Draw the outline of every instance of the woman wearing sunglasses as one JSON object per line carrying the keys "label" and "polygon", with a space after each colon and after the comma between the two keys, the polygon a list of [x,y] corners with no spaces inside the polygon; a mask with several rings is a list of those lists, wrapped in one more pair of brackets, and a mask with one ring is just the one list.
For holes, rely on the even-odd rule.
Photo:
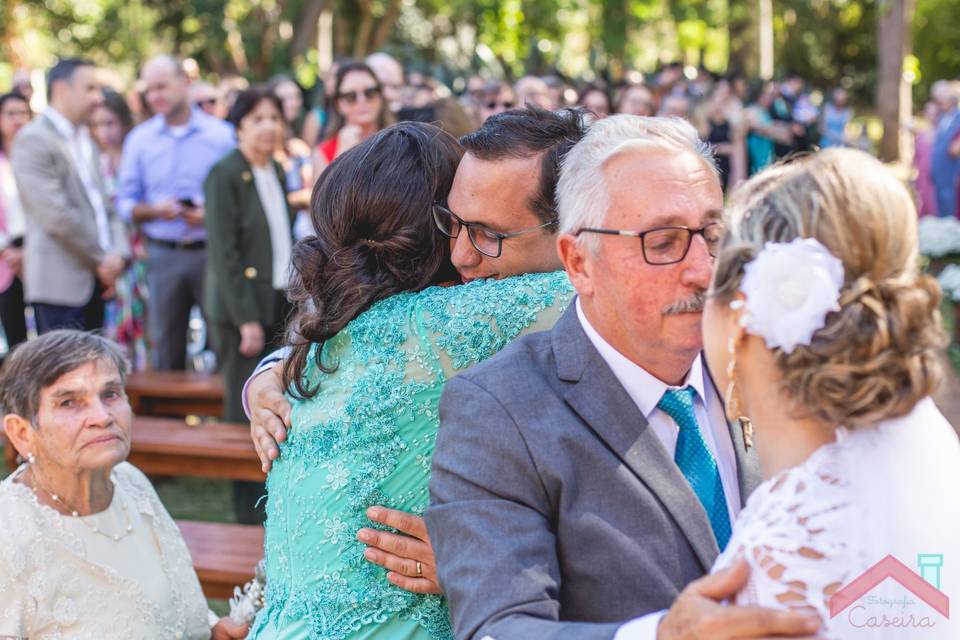
{"label": "woman wearing sunglasses", "polygon": [[345,152],[391,124],[392,118],[386,102],[383,97],[381,84],[370,67],[360,61],[350,61],[339,66],[331,99],[332,121],[327,130],[327,138],[318,145],[314,157],[314,182],[328,165]]}

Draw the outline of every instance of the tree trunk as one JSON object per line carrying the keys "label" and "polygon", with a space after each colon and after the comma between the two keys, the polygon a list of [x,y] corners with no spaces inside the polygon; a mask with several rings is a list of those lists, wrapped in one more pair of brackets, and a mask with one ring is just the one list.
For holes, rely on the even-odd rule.
{"label": "tree trunk", "polygon": [[727,71],[733,73],[750,78],[758,75],[758,55],[757,44],[759,32],[754,10],[755,4],[749,0],[729,0],[728,29],[729,53]]}
{"label": "tree trunk", "polygon": [[911,98],[910,87],[903,77],[903,60],[912,52],[911,27],[915,0],[880,0],[878,4],[878,77],[876,99],[884,130],[879,150],[879,159],[889,162],[899,161],[907,155],[905,148],[906,141],[902,133],[904,124],[911,115]]}
{"label": "tree trunk", "polygon": [[758,30],[759,52],[759,76],[764,80],[772,79],[774,72],[774,36],[772,0],[758,0]]}
{"label": "tree trunk", "polygon": [[353,57],[359,59],[365,57],[369,52],[369,43],[374,24],[374,19],[372,6],[370,0],[360,0],[357,4],[361,14],[360,23],[354,37]]}
{"label": "tree trunk", "polygon": [[401,8],[402,4],[401,0],[390,0],[387,10],[377,26],[370,47],[370,53],[380,50],[387,42],[400,15]]}
{"label": "tree trunk", "polygon": [[603,0],[601,9],[602,39],[609,77],[615,82],[622,80],[625,65],[629,23],[629,12],[628,3],[624,0]]}
{"label": "tree trunk", "polygon": [[14,10],[19,0],[5,0],[0,8],[0,26],[2,26],[2,33],[0,33],[0,58],[9,61],[14,71],[24,66],[20,52],[19,30],[18,25],[14,18]]}
{"label": "tree trunk", "polygon": [[316,44],[318,39],[318,26],[320,17],[327,5],[327,0],[307,0],[294,23],[294,34],[291,44],[291,59],[303,54]]}

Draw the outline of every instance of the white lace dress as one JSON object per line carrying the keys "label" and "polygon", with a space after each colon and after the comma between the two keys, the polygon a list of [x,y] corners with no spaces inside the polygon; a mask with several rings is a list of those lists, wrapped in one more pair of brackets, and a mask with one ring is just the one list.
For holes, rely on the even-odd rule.
{"label": "white lace dress", "polygon": [[[890,554],[960,606],[960,446],[954,431],[929,398],[924,400],[908,416],[863,429],[838,429],[838,440],[817,450],[804,463],[764,482],[751,496],[737,520],[727,549],[717,560],[714,571],[727,567],[739,556],[745,557],[751,568],[749,582],[736,598],[734,604],[811,611],[822,617],[822,638],[952,640],[960,638],[959,611],[944,617],[931,603],[930,593],[907,578],[912,588],[889,577],[873,587],[874,580],[843,588]],[[843,609],[831,612],[830,597],[838,591],[857,597]],[[920,569],[921,553],[926,568]]]}
{"label": "white lace dress", "polygon": [[[109,509],[86,518],[87,524],[38,503],[31,489],[12,481],[22,470],[0,483],[0,638],[128,640],[207,639],[211,634],[206,603],[185,544],[175,523],[164,508],[148,479],[133,466],[125,462],[113,470],[114,496]],[[91,531],[92,525],[109,532],[123,532],[129,523],[134,531],[117,542]]]}

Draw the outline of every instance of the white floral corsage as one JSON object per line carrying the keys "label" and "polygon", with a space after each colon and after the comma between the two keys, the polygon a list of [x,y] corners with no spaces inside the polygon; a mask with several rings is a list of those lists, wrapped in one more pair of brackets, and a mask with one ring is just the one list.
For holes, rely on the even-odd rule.
{"label": "white floral corsage", "polygon": [[743,304],[732,304],[733,309],[743,308],[742,324],[750,334],[762,337],[770,349],[780,348],[789,355],[799,344],[808,345],[816,331],[824,327],[828,313],[839,310],[840,292],[844,282],[843,263],[814,238],[798,238],[788,243],[768,242],[755,258],[745,266],[745,272],[740,288],[746,299]]}

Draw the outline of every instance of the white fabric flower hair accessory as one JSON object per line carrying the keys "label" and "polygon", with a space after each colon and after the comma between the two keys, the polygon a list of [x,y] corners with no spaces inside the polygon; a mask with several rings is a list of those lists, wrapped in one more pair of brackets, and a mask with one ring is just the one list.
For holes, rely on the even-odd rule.
{"label": "white fabric flower hair accessory", "polygon": [[840,310],[839,299],[845,276],[842,262],[817,240],[812,238],[798,238],[788,243],[767,242],[757,256],[745,266],[740,290],[747,299],[730,303],[733,309],[743,309],[741,323],[750,334],[763,338],[770,349],[780,348],[789,355],[800,344],[809,345],[815,332],[824,327],[829,312]]}

